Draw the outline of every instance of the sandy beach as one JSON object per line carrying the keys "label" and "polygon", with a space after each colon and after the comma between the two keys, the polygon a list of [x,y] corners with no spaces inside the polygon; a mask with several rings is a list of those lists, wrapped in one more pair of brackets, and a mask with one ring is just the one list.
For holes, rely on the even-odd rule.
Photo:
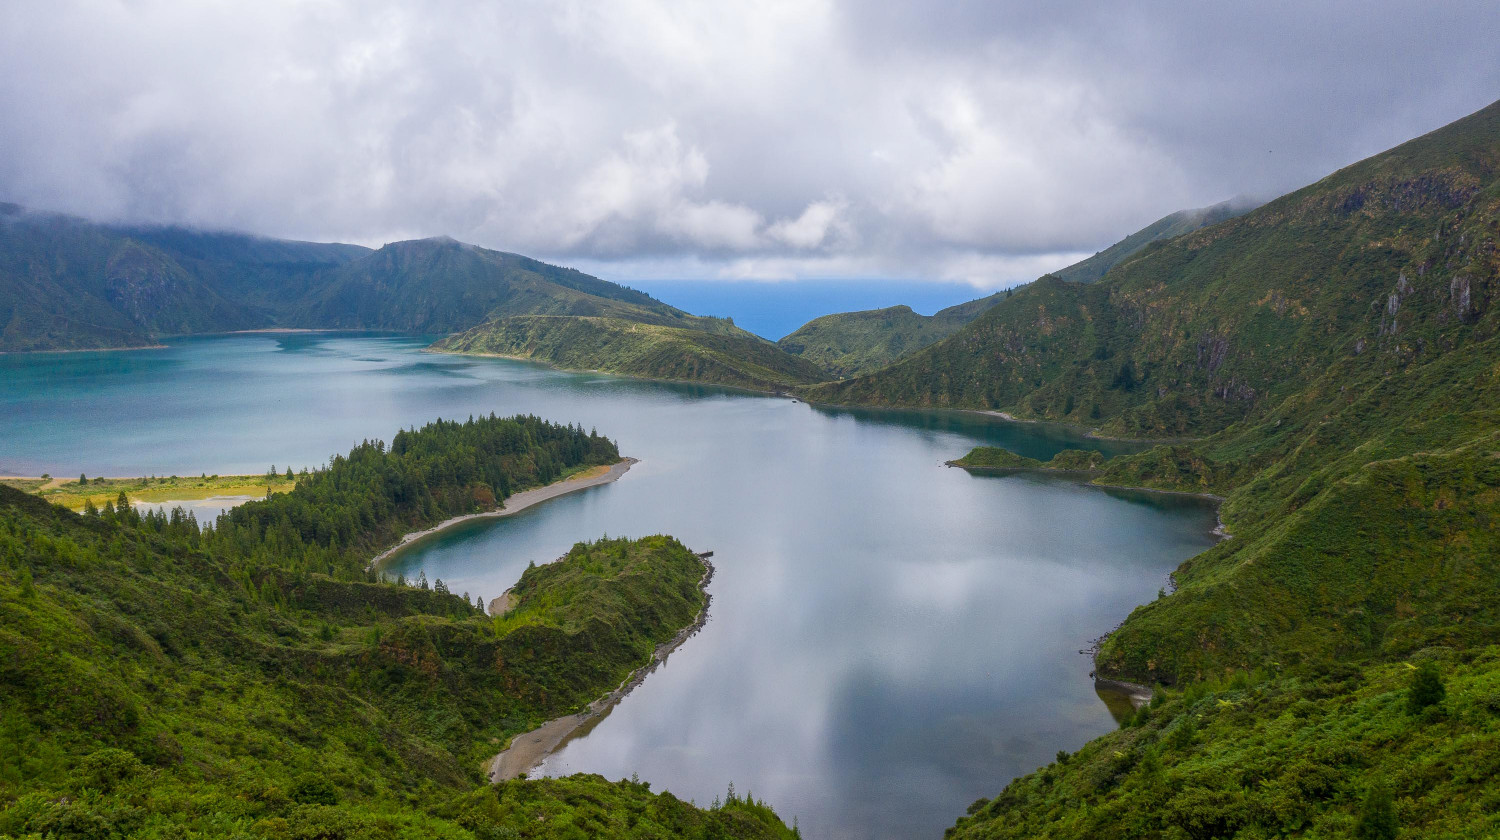
{"label": "sandy beach", "polygon": [[602,472],[585,472],[564,480],[513,494],[504,500],[502,509],[451,518],[431,528],[406,534],[399,543],[381,553],[370,561],[369,568],[374,568],[391,557],[418,541],[459,523],[476,519],[497,518],[512,515],[537,504],[570,493],[616,481],[628,471],[639,459],[624,458],[619,462],[610,466]]}
{"label": "sandy beach", "polygon": [[704,606],[694,622],[671,639],[657,647],[648,663],[632,672],[615,690],[593,702],[581,712],[550,720],[533,730],[514,735],[508,748],[496,755],[489,764],[488,775],[492,783],[515,778],[532,770],[586,725],[601,718],[661,664],[666,661],[669,654],[702,628],[706,622],[711,598],[706,591],[715,571],[706,554],[699,554],[706,570],[698,585],[706,597]]}

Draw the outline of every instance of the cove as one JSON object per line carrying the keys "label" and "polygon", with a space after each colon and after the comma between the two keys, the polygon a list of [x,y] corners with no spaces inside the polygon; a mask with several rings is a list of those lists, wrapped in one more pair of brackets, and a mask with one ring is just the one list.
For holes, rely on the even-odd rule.
{"label": "cove", "polygon": [[316,465],[364,438],[389,438],[396,429],[443,417],[525,413],[599,429],[639,462],[620,481],[552,500],[508,518],[467,522],[398,554],[387,569],[442,578],[452,590],[494,598],[530,563],[549,562],[579,539],[670,532],[696,551],[714,551],[713,605],[707,625],[591,729],[550,758],[540,771],[639,778],[705,805],[728,787],[766,799],[809,838],[936,837],[975,799],[997,795],[1007,781],[1113,727],[1078,651],[1158,592],[1172,567],[1213,543],[1214,509],[1199,500],[1102,490],[1043,475],[975,476],[942,465],[982,442],[1044,459],[1061,449],[1125,447],[1061,430],[955,412],[847,411],[720,389],[559,372],[526,363],[425,354],[419,338],[303,334],[197,338],[137,352],[0,356],[0,471],[6,474],[103,475],[242,473]]}

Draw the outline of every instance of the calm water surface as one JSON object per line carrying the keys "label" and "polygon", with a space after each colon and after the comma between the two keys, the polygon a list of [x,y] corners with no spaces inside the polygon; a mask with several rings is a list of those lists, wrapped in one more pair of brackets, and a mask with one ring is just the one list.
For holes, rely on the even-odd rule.
{"label": "calm water surface", "polygon": [[528,563],[553,560],[579,539],[670,532],[698,551],[712,550],[717,568],[710,623],[598,725],[547,761],[543,771],[639,778],[704,805],[730,784],[768,801],[811,838],[939,837],[969,803],[1114,726],[1078,651],[1155,593],[1178,562],[1212,544],[1213,509],[1195,501],[1113,492],[1035,476],[975,477],[942,464],[984,441],[1039,458],[1085,443],[1070,432],[953,413],[828,411],[783,399],[554,371],[522,363],[421,354],[419,339],[298,334],[185,340],[156,351],[0,357],[0,474],[112,475],[230,473],[316,465],[355,442],[440,417],[524,412],[598,428],[642,461],[619,482],[549,502],[514,517],[456,528],[397,557],[391,570],[443,578],[452,590],[492,598],[511,585]]}

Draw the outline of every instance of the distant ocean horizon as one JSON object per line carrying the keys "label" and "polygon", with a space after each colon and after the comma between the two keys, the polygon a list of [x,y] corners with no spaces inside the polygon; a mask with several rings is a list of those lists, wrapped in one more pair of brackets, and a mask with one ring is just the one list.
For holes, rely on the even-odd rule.
{"label": "distant ocean horizon", "polygon": [[814,318],[833,313],[884,308],[904,304],[921,314],[930,315],[938,310],[992,294],[994,290],[986,290],[961,282],[877,280],[741,281],[703,280],[630,280],[626,284],[694,315],[732,317],[737,326],[771,340],[781,339]]}

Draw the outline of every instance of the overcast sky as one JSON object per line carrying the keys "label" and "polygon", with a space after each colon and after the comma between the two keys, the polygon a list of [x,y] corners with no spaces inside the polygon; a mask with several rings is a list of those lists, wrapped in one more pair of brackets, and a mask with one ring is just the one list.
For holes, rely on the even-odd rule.
{"label": "overcast sky", "polygon": [[1271,197],[1500,99],[1500,4],[1494,0],[1295,2],[1166,0],[1128,4],[1058,2],[778,2],[396,2],[341,0],[222,2],[7,0],[0,12],[0,199],[102,219],[173,223],[366,244],[439,234],[583,267],[610,279],[858,277],[960,279],[993,289],[1058,268],[1172,211],[1243,195]]}

